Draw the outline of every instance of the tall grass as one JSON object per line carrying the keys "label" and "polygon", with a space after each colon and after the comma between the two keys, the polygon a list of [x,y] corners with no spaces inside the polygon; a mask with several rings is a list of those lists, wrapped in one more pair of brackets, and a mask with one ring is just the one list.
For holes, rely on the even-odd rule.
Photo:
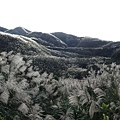
{"label": "tall grass", "polygon": [[52,74],[47,74],[46,72],[42,74],[37,70],[35,70],[31,64],[33,60],[28,60],[24,59],[22,55],[18,54],[14,54],[11,52],[8,53],[3,51],[0,55],[0,113],[1,119],[13,120],[14,119],[19,120],[17,119],[26,120],[97,120],[99,117],[99,120],[120,120],[120,66],[113,63],[110,65],[97,65],[101,69],[98,71],[94,71],[91,69],[87,78],[85,78],[82,80],[74,79],[70,78],[66,79],[63,78],[55,79]]}

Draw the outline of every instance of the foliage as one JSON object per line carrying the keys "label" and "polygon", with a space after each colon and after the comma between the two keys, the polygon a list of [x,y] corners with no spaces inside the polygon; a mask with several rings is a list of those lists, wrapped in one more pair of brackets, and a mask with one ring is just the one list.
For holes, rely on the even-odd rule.
{"label": "foliage", "polygon": [[0,120],[7,120],[5,118],[0,116]]}
{"label": "foliage", "polygon": [[53,74],[49,74],[45,72],[42,74],[31,65],[33,61],[24,59],[22,55],[18,53],[13,55],[13,52],[2,52],[0,55],[0,110],[1,120],[7,119],[10,120],[39,120],[95,120],[99,118],[99,120],[120,120],[120,66],[113,63],[110,65],[97,65],[99,69],[95,71],[91,68],[87,77],[81,80],[69,78],[65,79],[66,78],[57,78],[56,80]]}

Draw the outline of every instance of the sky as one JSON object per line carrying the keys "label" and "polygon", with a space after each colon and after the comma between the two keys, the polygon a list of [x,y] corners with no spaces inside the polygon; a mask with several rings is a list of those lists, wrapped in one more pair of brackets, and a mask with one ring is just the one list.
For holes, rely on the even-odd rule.
{"label": "sky", "polygon": [[76,35],[80,37],[86,36],[90,37],[99,38],[103,40],[105,40],[120,41],[120,0],[0,0],[0,26],[3,27],[10,29],[20,26],[32,31],[36,31],[49,33],[54,32],[64,32],[70,34]]}

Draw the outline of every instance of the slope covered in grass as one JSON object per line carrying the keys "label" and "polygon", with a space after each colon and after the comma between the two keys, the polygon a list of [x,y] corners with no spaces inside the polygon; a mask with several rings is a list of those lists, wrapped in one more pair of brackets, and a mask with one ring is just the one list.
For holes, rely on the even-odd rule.
{"label": "slope covered in grass", "polygon": [[59,120],[95,120],[99,118],[99,120],[119,120],[120,118],[120,65],[117,65],[114,63],[108,65],[102,64],[98,65],[99,70],[97,72],[90,68],[89,74],[87,77],[81,80],[69,78],[68,79],[60,78],[56,78],[52,73],[48,74],[45,72],[41,74],[39,70],[35,69],[31,64],[33,60],[25,60],[23,56],[19,53],[15,54],[12,52],[6,53],[8,52],[2,52],[0,55],[0,113],[1,119],[5,118],[7,120],[12,120],[16,119],[23,120]]}

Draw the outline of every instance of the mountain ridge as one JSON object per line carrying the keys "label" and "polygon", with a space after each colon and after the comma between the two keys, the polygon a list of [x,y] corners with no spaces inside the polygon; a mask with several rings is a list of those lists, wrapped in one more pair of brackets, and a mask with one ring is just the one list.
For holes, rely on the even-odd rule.
{"label": "mountain ridge", "polygon": [[0,31],[3,32],[7,30],[8,30],[8,29],[0,26]]}
{"label": "mountain ridge", "polygon": [[[21,27],[17,27],[13,29],[9,29],[1,27],[0,31],[4,32],[5,33],[16,34],[20,36],[24,36],[29,38],[36,42],[41,46],[41,45],[45,47],[46,49],[46,51],[52,51],[53,49],[53,54],[59,56],[67,56],[72,57],[70,55],[76,56],[73,54],[75,54],[80,57],[94,57],[98,56],[109,57],[118,56],[117,54],[119,54],[120,42],[107,41],[98,39],[99,38],[84,37],[80,37],[73,35],[61,32],[48,33],[36,32],[31,31],[26,29],[26,28]],[[117,60],[118,57],[116,57]]]}
{"label": "mountain ridge", "polygon": [[3,32],[14,34],[20,35],[24,35],[24,36],[28,34],[30,31],[26,29],[23,27],[15,27],[17,28],[7,30]]}

